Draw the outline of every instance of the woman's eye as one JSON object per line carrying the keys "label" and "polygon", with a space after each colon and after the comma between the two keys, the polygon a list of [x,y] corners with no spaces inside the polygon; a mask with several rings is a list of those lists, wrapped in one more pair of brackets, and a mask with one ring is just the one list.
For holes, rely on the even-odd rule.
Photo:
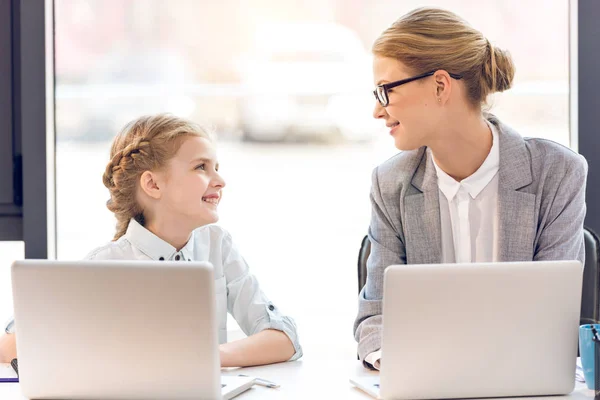
{"label": "woman's eye", "polygon": [[199,169],[201,170],[205,170],[205,164],[201,164],[197,166],[196,167],[195,169],[197,170]]}

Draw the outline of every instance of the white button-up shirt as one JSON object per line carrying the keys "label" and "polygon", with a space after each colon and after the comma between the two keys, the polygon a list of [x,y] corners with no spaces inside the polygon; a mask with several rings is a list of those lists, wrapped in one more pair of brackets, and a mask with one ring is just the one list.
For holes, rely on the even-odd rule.
{"label": "white button-up shirt", "polygon": [[483,163],[475,173],[459,182],[447,174],[434,162],[438,180],[442,246],[442,262],[447,263],[492,262],[498,260],[498,187],[499,153],[498,134],[494,125],[487,122],[492,132],[493,143],[490,151]]}
{"label": "white button-up shirt", "polygon": [[282,314],[279,309],[265,295],[260,289],[257,279],[251,275],[247,264],[233,243],[230,234],[217,225],[209,225],[196,229],[192,234],[187,244],[179,251],[132,219],[125,234],[117,240],[94,250],[85,257],[90,260],[128,260],[209,261],[214,267],[216,302],[219,327],[219,341],[224,344],[227,340],[227,312],[231,313],[245,334],[249,336],[266,329],[275,329],[286,333],[294,345],[295,353],[290,361],[298,359],[302,356],[302,350],[298,340],[297,329],[293,319]]}
{"label": "white button-up shirt", "polygon": [[[491,130],[493,141],[491,149],[483,163],[475,173],[459,182],[446,173],[434,162],[437,175],[437,181],[440,193],[439,198],[442,246],[442,263],[497,262],[498,246],[498,217],[497,213],[498,193],[499,150],[498,133],[494,125],[486,121]],[[381,349],[366,356],[365,361],[378,369],[382,353]]]}

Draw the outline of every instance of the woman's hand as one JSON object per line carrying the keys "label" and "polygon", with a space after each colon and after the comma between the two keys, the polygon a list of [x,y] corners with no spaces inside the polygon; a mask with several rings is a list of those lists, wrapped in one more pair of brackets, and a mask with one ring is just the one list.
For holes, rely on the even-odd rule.
{"label": "woman's hand", "polygon": [[3,334],[0,338],[0,363],[10,363],[12,359],[17,358],[16,351],[16,334]]}

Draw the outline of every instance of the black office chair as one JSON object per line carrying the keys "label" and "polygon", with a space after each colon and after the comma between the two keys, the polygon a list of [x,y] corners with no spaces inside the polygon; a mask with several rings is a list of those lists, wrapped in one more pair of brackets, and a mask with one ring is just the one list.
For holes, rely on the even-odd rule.
{"label": "black office chair", "polygon": [[589,228],[584,228],[585,258],[582,294],[581,315],[580,320],[580,324],[597,323],[600,315],[599,290],[600,290],[600,240],[597,234]]}
{"label": "black office chair", "polygon": [[362,240],[360,248],[358,255],[358,292],[360,292],[366,283],[367,273],[367,260],[370,254],[371,248],[371,244],[367,235]]}
{"label": "black office chair", "polygon": [[[582,294],[580,324],[596,323],[600,314],[599,294],[600,282],[600,240],[594,232],[588,228],[584,228],[585,258]],[[362,241],[358,257],[358,291],[360,292],[365,284],[367,276],[367,260],[370,254],[371,248],[371,244],[368,236],[365,236]]]}

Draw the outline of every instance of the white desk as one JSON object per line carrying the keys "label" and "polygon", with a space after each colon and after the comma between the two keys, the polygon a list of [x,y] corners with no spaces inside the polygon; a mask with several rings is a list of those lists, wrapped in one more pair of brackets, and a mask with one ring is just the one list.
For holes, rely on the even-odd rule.
{"label": "white desk", "polygon": [[[240,400],[263,399],[323,399],[327,398],[336,399],[373,399],[354,387],[348,381],[351,375],[374,375],[378,373],[365,370],[356,359],[348,358],[306,357],[306,360],[289,363],[224,371],[224,374],[234,375],[240,373],[263,378],[279,383],[281,387],[277,389],[270,389],[260,386],[256,386],[236,398]],[[0,400],[25,400],[20,391],[19,385],[10,383],[0,383]],[[577,383],[575,391],[568,396],[553,396],[548,398],[554,400],[566,399],[573,400],[594,399],[594,393],[586,388],[585,384]],[[545,399],[536,396],[535,400]]]}

